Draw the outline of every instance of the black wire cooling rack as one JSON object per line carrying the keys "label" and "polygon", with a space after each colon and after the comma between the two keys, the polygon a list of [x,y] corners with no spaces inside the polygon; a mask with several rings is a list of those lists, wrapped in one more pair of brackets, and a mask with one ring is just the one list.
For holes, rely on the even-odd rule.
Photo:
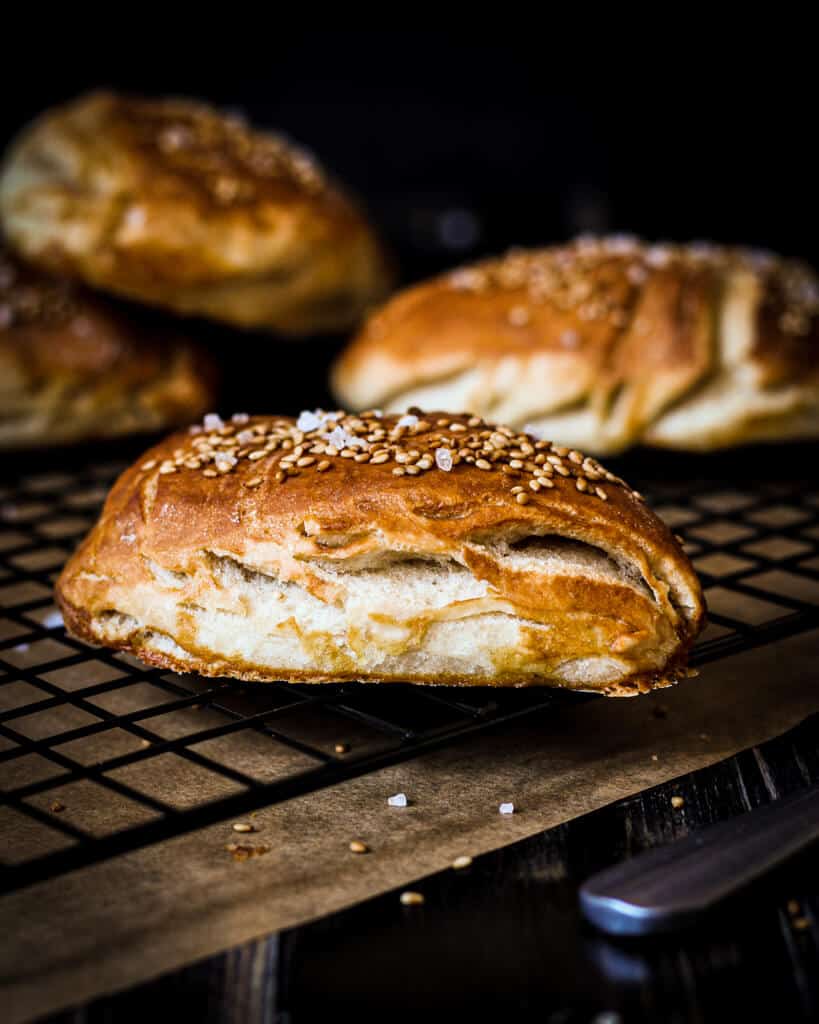
{"label": "black wire cooling rack", "polygon": [[[547,690],[507,691],[402,686],[239,684],[178,675],[145,667],[129,656],[87,646],[66,635],[53,602],[52,584],[65,558],[91,524],[121,464],[90,462],[47,471],[12,467],[0,489],[0,836],[0,891],[8,891],[367,773],[519,716],[534,715],[587,697]],[[819,488],[803,478],[816,452],[798,455],[793,479],[758,482],[718,473],[698,480],[676,466],[673,482],[663,478],[669,467],[655,460],[644,476],[629,468],[628,477],[683,539],[706,585],[711,619],[692,656],[695,666],[819,625]]]}

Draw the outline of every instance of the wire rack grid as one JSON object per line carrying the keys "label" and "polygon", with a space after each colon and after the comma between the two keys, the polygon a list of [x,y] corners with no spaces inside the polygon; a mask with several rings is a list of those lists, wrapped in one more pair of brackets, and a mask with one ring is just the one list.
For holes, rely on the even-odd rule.
{"label": "wire rack grid", "polygon": [[[8,891],[358,776],[519,716],[541,714],[587,696],[539,689],[507,691],[404,686],[242,684],[178,675],[146,667],[129,656],[89,647],[67,635],[53,603],[52,584],[65,558],[92,523],[121,464],[90,462],[55,471],[15,471],[0,492],[0,830],[4,836],[0,890]],[[638,482],[650,502],[684,539],[704,582],[710,611],[708,626],[692,654],[694,666],[819,626],[819,492],[798,479],[750,485],[711,479],[662,480],[655,476]],[[185,785],[165,785],[170,762]]]}

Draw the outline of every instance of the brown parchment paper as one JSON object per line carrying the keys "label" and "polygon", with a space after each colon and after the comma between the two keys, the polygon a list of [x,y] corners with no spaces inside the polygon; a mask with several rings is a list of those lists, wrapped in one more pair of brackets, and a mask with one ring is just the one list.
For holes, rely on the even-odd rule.
{"label": "brown parchment paper", "polygon": [[[119,989],[248,940],[323,915],[444,868],[459,854],[475,855],[538,832],[623,797],[718,760],[781,733],[819,709],[818,630],[705,667],[699,677],[670,690],[631,700],[596,700],[508,726],[431,755],[260,812],[253,820],[259,831],[246,840],[271,846],[269,854],[237,864],[225,850],[226,843],[243,840],[224,823],[4,897],[0,904],[0,942],[4,1019],[12,1024]],[[71,804],[87,825],[95,820],[94,794],[75,793]],[[405,810],[387,807],[387,795],[404,790],[412,802]],[[351,855],[347,844],[358,837],[372,848],[366,856]],[[518,810],[512,817],[499,816],[498,804],[511,799]],[[169,788],[183,784],[170,767],[165,782]],[[656,704],[667,707],[667,718],[654,717]]]}

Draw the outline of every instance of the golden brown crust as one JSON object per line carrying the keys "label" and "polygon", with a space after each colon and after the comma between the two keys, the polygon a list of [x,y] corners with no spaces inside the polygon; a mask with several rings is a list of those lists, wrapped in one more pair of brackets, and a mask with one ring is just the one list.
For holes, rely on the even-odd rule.
{"label": "golden brown crust", "polygon": [[44,114],[23,132],[9,151],[0,181],[0,206],[9,240],[29,261],[117,293],[186,314],[203,315],[248,327],[268,327],[291,334],[350,326],[385,290],[387,278],[383,253],[360,212],[303,150],[276,136],[249,129],[241,119],[184,99],[153,100],[98,92]]}
{"label": "golden brown crust", "polygon": [[12,258],[0,248],[0,439],[0,448],[36,446],[161,430],[198,418],[213,400],[215,377],[210,361],[184,338],[166,330],[163,337],[145,324],[138,324],[125,310],[59,278],[40,273]]}
{"label": "golden brown crust", "polygon": [[[292,419],[261,417],[227,423],[210,416],[203,432],[176,434],[150,451],[120,478],[109,496],[101,520],[66,566],[56,589],[69,626],[83,638],[128,649],[153,662],[176,669],[251,679],[358,679],[510,685],[552,684],[627,693],[663,684],[680,671],[703,618],[702,592],[692,567],[668,529],[623,482],[583,455],[465,416],[412,413],[402,418],[317,413]],[[513,615],[517,630],[515,642],[490,652],[491,666],[471,674],[447,668],[441,660],[397,671],[389,657],[414,657],[435,627],[472,615],[491,623]],[[292,600],[295,587],[300,605],[257,631],[263,639],[284,634],[312,656],[303,663],[276,664],[221,648],[199,621],[216,599],[219,614],[258,621],[258,593],[265,613]],[[411,577],[415,564],[447,565],[466,590],[447,602],[412,612]],[[405,578],[404,611],[353,592],[363,578],[384,572],[395,562],[399,595]],[[625,666],[600,681],[561,672],[569,651],[573,659],[600,658]],[[322,616],[345,614],[343,644]],[[382,625],[400,632],[399,638],[373,639]],[[389,655],[371,664],[372,648],[380,643]],[[371,602],[354,622],[353,604]]]}
{"label": "golden brown crust", "polygon": [[629,239],[585,239],[553,249],[521,251],[461,269],[398,294],[372,316],[336,365],[333,377],[335,394],[354,407],[380,405],[399,410],[407,402],[447,398],[480,414],[503,417],[518,428],[531,421],[550,436],[600,452],[616,451],[636,442],[699,449],[770,437],[770,419],[779,424],[779,436],[819,435],[819,286],[809,269],[765,254],[706,246],[646,246]]}

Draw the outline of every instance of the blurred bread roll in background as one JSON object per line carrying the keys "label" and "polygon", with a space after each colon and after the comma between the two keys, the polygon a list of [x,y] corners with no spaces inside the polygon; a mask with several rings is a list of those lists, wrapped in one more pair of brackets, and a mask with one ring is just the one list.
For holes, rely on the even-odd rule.
{"label": "blurred bread roll in background", "polygon": [[628,237],[582,238],[570,244],[541,250],[523,250],[457,270],[399,293],[371,317],[333,369],[335,396],[352,408],[379,406],[396,411],[413,405],[470,410],[596,453],[616,453],[637,444],[702,452],[738,444],[819,436],[819,286],[811,269],[766,253],[705,245],[646,245]]}
{"label": "blurred bread roll in background", "polygon": [[290,336],[351,327],[386,291],[388,276],[383,251],[360,210],[304,151],[278,136],[251,129],[238,116],[221,113],[201,103],[178,99],[149,99],[96,92],[46,112],[22,131],[7,153],[0,177],[0,212],[8,242],[30,262],[119,295],[184,314],[201,316],[245,327],[267,328]]}
{"label": "blurred bread roll in background", "polygon": [[213,400],[215,377],[209,360],[173,330],[145,323],[131,311],[58,278],[30,269],[0,249],[0,448],[35,447],[154,431],[181,424],[199,416]]}

